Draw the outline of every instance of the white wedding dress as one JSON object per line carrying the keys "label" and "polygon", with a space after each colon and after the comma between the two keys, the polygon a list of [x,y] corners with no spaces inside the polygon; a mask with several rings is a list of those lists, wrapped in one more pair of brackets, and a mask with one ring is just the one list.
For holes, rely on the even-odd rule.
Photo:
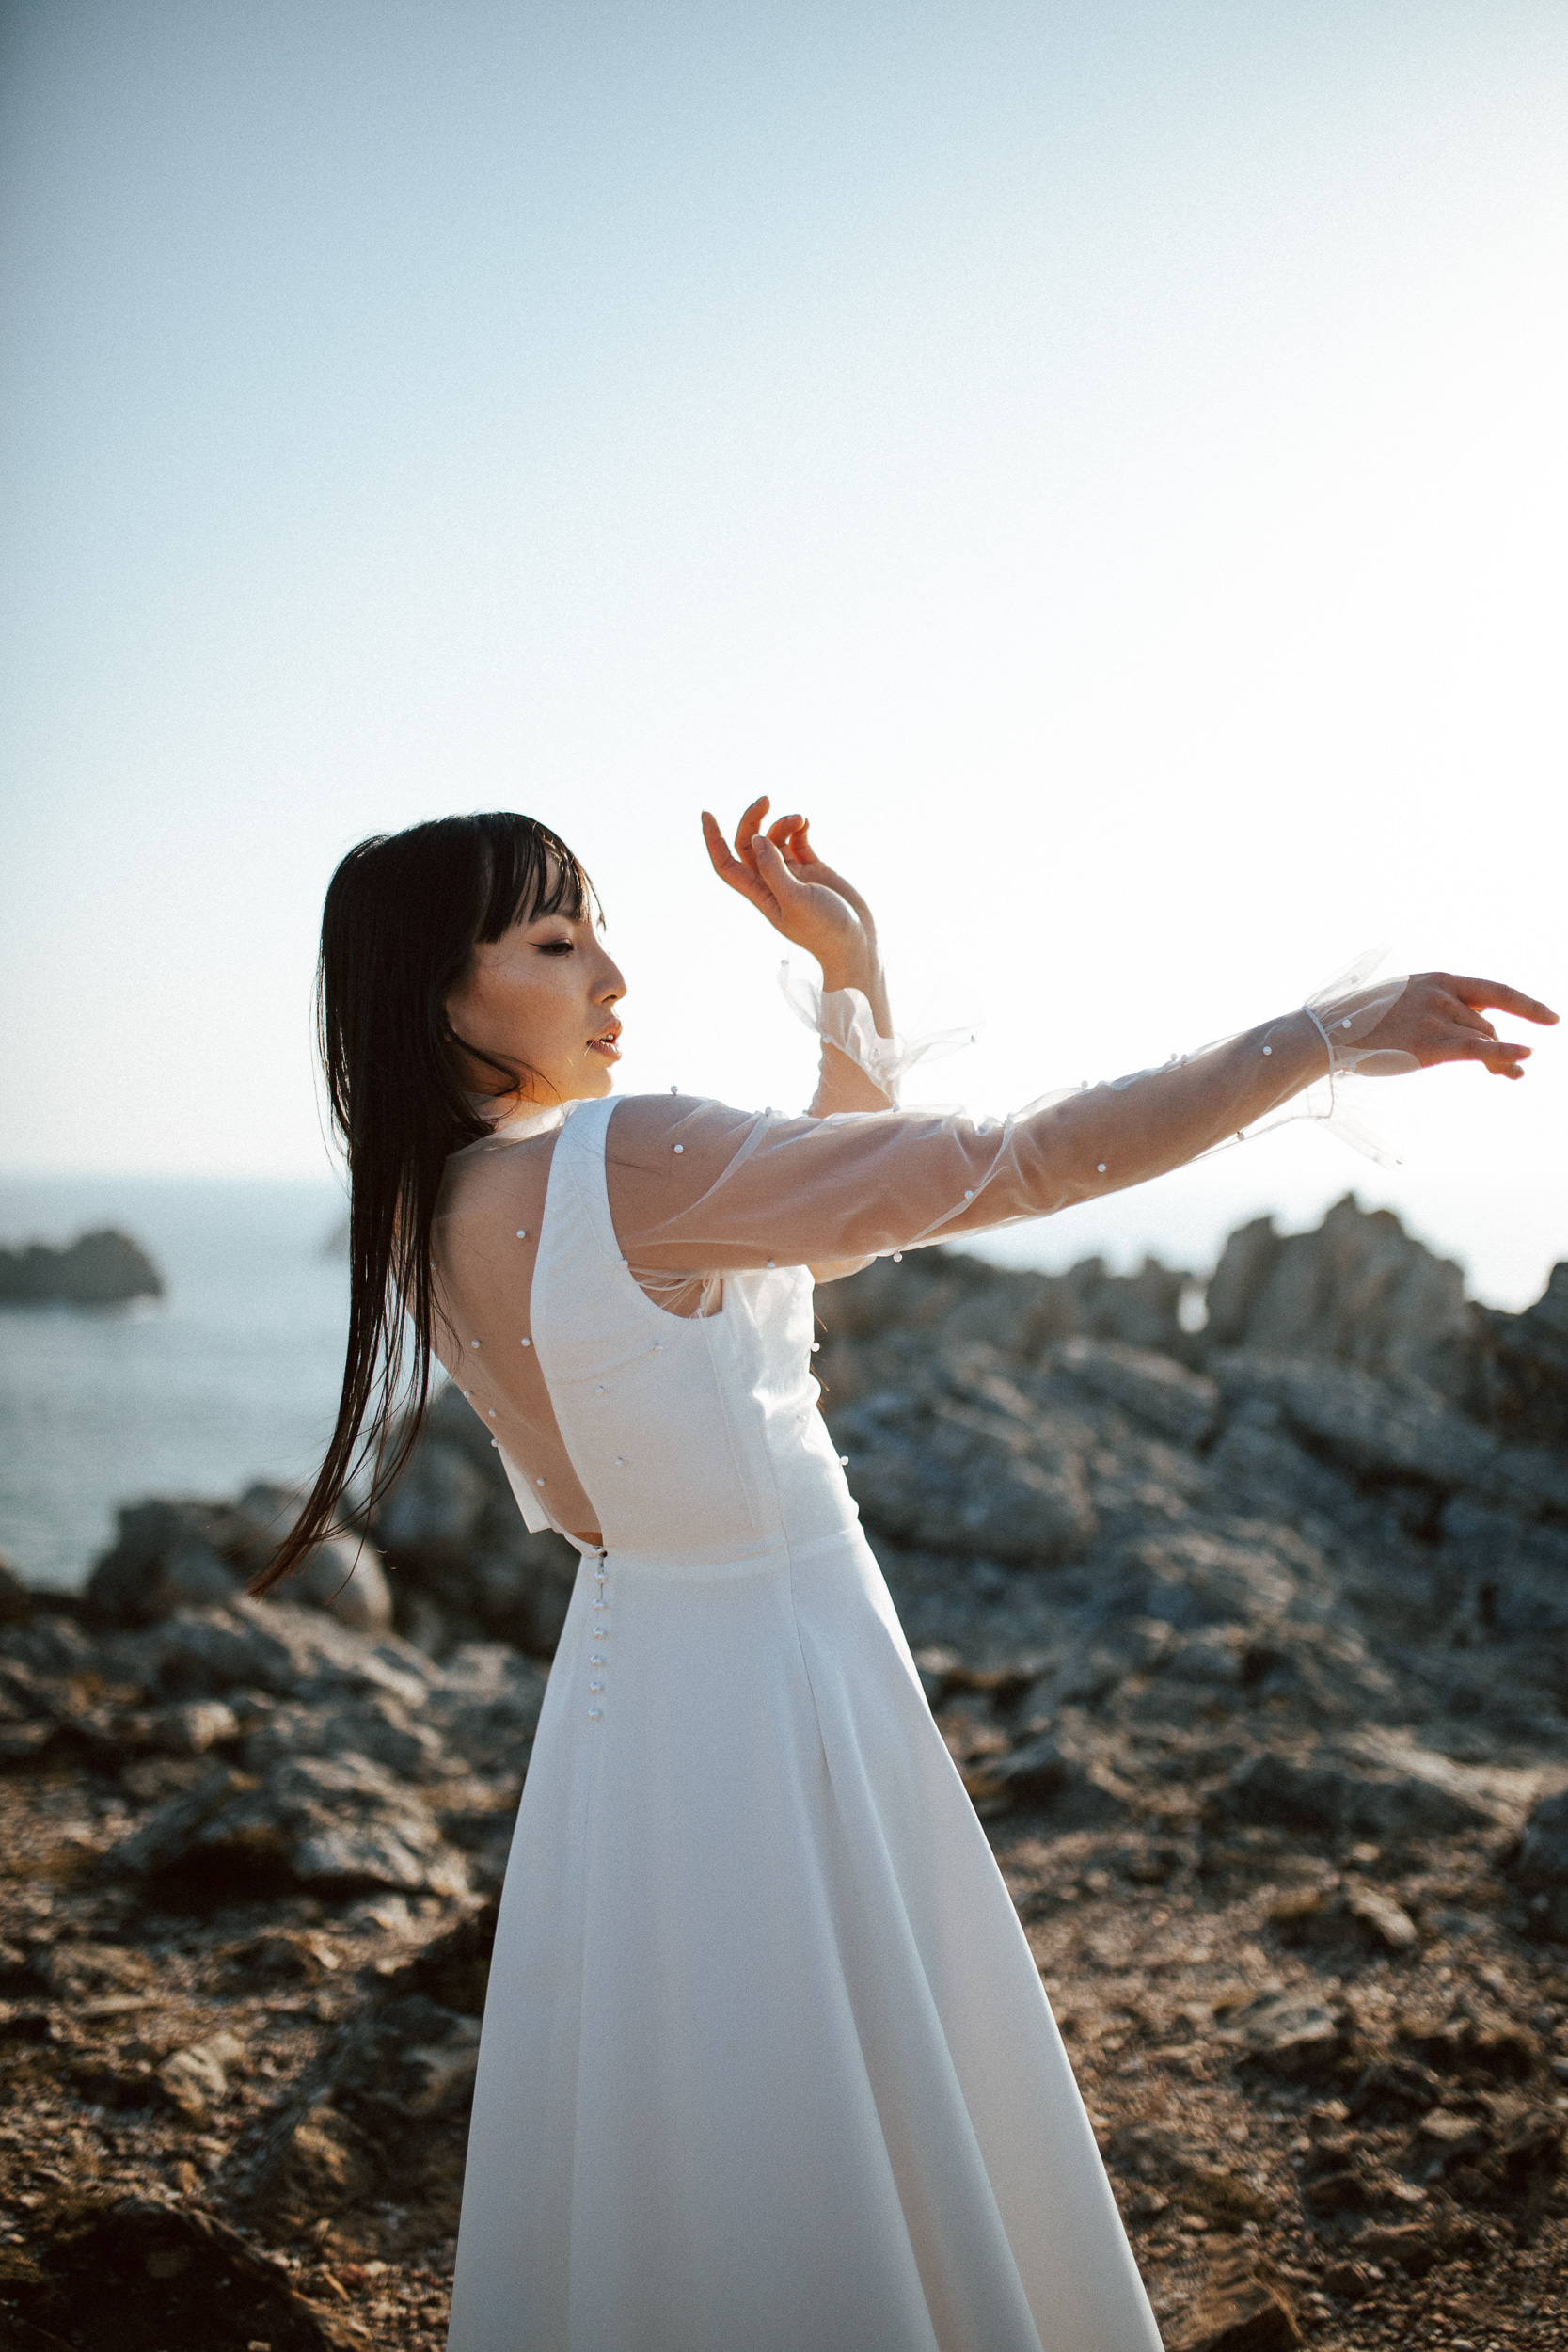
{"label": "white wedding dress", "polygon": [[1326,1004],[1137,1080],[1057,1100],[996,1128],[887,1106],[891,1049],[870,1036],[862,999],[826,999],[824,1076],[813,1118],[786,1120],[671,1097],[593,1103],[515,1120],[453,1158],[436,1233],[447,1362],[493,1432],[530,1524],[572,1530],[584,1558],[541,1716],[504,1888],[482,2041],[451,2325],[450,2352],[1157,2352],[1159,2337],[1036,1965],[988,1845],[936,1726],[820,1413],[811,1366],[813,1268],[1050,1207],[1194,1155],[1337,1066],[1341,1074],[1397,990],[1354,999],[1330,1056]]}

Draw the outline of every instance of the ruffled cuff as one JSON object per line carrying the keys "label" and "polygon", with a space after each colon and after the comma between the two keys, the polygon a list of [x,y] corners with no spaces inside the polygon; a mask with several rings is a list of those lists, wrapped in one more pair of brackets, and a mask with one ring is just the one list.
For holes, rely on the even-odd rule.
{"label": "ruffled cuff", "polygon": [[1385,1166],[1398,1166],[1398,1158],[1360,1116],[1360,1081],[1409,1073],[1421,1066],[1411,1054],[1376,1045],[1374,1032],[1408,985],[1406,976],[1392,976],[1374,982],[1371,977],[1387,949],[1381,946],[1364,952],[1347,969],[1308,997],[1302,1009],[1327,1048],[1328,1067],[1325,1076],[1308,1089],[1297,1114],[1316,1120],[1350,1147]]}
{"label": "ruffled cuff", "polygon": [[899,1085],[905,1072],[925,1057],[955,1052],[974,1041],[971,1030],[954,1030],[911,1040],[896,1033],[889,1039],[879,1035],[868,999],[859,990],[824,991],[817,979],[795,974],[786,958],[779,966],[779,987],[798,1018],[822,1040],[853,1060],[894,1107],[897,1104]]}

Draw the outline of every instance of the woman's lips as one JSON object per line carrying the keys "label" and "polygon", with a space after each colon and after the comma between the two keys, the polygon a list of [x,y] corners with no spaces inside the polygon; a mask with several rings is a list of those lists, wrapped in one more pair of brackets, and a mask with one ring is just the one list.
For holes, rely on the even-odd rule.
{"label": "woman's lips", "polygon": [[619,1030],[589,1041],[589,1049],[607,1060],[618,1061],[620,1057],[618,1043]]}

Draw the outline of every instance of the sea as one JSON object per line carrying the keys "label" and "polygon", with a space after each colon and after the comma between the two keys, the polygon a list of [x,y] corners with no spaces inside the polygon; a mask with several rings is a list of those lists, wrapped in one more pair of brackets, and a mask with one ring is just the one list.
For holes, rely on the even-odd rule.
{"label": "sea", "polygon": [[341,1238],[346,1204],[331,1183],[106,1177],[0,1179],[0,1242],[66,1242],[94,1226],[119,1226],[150,1251],[167,1284],[165,1297],[108,1310],[0,1308],[0,1551],[31,1583],[74,1589],[113,1539],[117,1507],[142,1498],[182,1494],[230,1498],[258,1477],[296,1485],[312,1477],[334,1422],[346,1333],[347,1260]]}

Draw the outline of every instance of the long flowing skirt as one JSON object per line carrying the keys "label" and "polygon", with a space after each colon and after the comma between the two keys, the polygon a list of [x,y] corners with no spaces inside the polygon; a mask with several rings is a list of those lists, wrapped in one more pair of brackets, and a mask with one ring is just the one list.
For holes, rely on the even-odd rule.
{"label": "long flowing skirt", "polygon": [[580,1573],[539,1727],[503,1894],[481,2050],[450,2339],[455,2352],[1158,2352],[1159,2338],[1039,1977],[992,1856],[931,1716],[879,1570],[859,1529],[756,1559],[700,1566],[618,1553]]}

